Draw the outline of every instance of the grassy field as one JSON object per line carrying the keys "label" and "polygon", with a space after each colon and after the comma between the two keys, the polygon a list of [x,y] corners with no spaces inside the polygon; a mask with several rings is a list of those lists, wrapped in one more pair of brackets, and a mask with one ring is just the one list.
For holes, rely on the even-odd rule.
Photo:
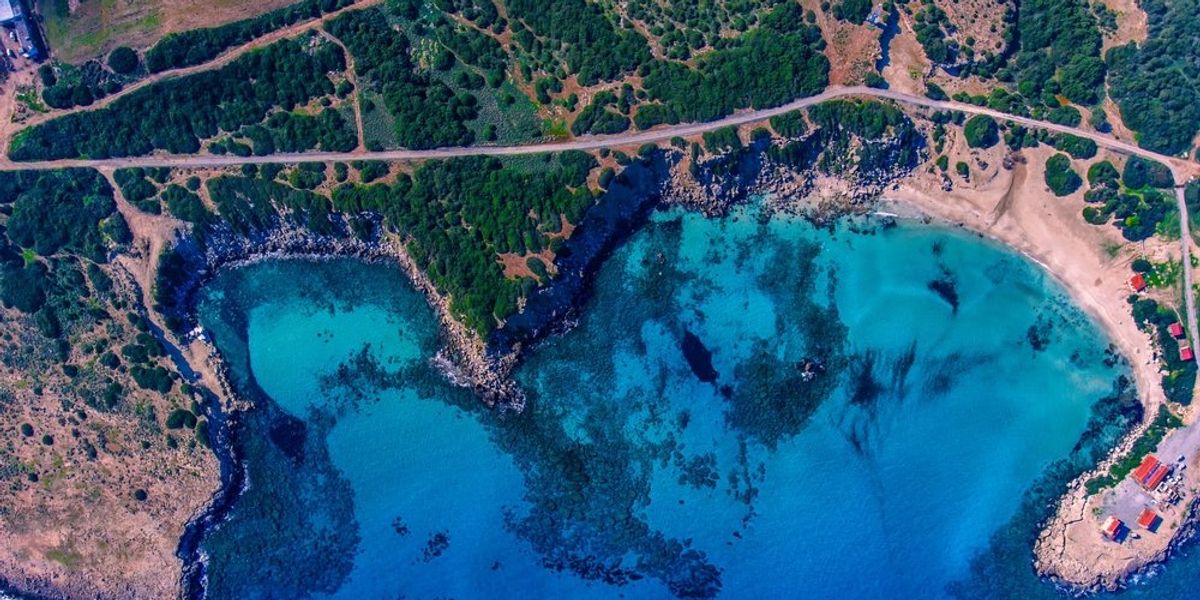
{"label": "grassy field", "polygon": [[102,55],[120,45],[143,48],[170,32],[217,25],[249,17],[293,3],[296,0],[257,0],[251,3],[240,0],[80,0],[75,11],[70,12],[70,0],[37,0],[38,9],[44,18],[45,29],[52,54],[60,60],[67,62],[79,62]]}

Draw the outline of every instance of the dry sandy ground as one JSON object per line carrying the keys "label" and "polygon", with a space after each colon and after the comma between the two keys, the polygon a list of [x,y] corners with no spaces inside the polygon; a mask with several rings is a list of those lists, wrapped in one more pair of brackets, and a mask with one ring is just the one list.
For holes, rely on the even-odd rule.
{"label": "dry sandy ground", "polygon": [[[0,575],[21,589],[49,597],[106,598],[166,598],[178,596],[182,564],[175,554],[185,525],[205,506],[218,485],[215,455],[201,446],[191,447],[182,431],[174,434],[184,441],[177,450],[157,441],[146,447],[140,442],[148,436],[137,416],[86,410],[87,419],[63,418],[58,392],[22,397],[21,411],[0,412],[0,427],[15,446],[15,455],[40,474],[40,481],[19,491],[0,494]],[[148,302],[153,260],[180,225],[172,219],[138,212],[118,196],[118,206],[135,236],[134,251],[117,259]],[[163,395],[135,392],[132,382],[125,382],[132,401],[145,402],[162,419],[180,400],[176,394]],[[93,461],[81,455],[72,440],[78,435],[103,448]],[[25,374],[0,370],[0,387],[20,391]],[[11,432],[19,422],[35,423],[35,436],[27,438]],[[206,376],[204,383],[213,386],[204,361],[188,357]],[[53,435],[56,444],[47,447],[37,438],[45,432]],[[147,491],[147,500],[139,502],[131,494],[136,488]]]}
{"label": "dry sandy ground", "polygon": [[1117,30],[1111,34],[1105,34],[1102,51],[1106,52],[1109,48],[1122,45],[1131,42],[1144,42],[1148,35],[1148,19],[1146,13],[1137,6],[1136,0],[1103,0],[1103,4],[1117,13]]}
{"label": "dry sandy ground", "polygon": [[924,78],[931,71],[932,67],[909,22],[910,17],[902,13],[899,33],[891,39],[889,51],[889,64],[882,70],[882,75],[888,83],[890,88],[907,93],[924,96],[925,90]]}

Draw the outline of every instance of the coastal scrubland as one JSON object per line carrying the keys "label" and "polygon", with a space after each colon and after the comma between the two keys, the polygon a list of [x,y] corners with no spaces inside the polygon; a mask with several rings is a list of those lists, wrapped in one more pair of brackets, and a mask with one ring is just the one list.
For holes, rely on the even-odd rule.
{"label": "coastal scrubland", "polygon": [[[336,93],[331,73],[341,72],[345,67],[345,56],[336,44],[318,42],[315,48],[297,41],[284,41],[244,56],[220,69],[164,81],[121,98],[106,108],[73,113],[23,132],[15,138],[9,156],[15,159],[48,159],[82,156],[96,158],[145,154],[157,149],[178,153],[199,152],[203,141],[223,133],[240,133],[244,128],[265,122],[268,128],[273,125],[266,117],[275,109],[291,110]],[[321,128],[322,119],[296,120],[304,128]]]}
{"label": "coastal scrubland", "polygon": [[160,576],[183,568],[174,552],[185,525],[216,488],[215,459],[208,449],[207,401],[181,379],[155,324],[147,318],[138,290],[122,266],[110,260],[112,253],[132,253],[137,242],[104,177],[91,169],[54,172],[8,172],[0,176],[6,227],[0,239],[0,297],[4,323],[0,353],[0,481],[0,536],[0,578],[23,590],[46,595],[94,596],[129,587],[153,595],[175,595],[177,580]]}
{"label": "coastal scrubland", "polygon": [[[217,70],[149,84],[98,109],[85,109],[149,73],[198,65],[237,45],[289,25],[347,8],[347,2],[313,0],[219,27],[171,34],[137,57],[122,47],[115,67],[98,60],[80,64],[45,65],[42,72],[43,97],[52,109],[81,108],[57,118],[53,112],[12,140],[11,156],[18,159],[145,154],[156,147],[175,152],[195,152],[203,140],[209,152],[243,154],[348,147],[348,123],[329,109],[353,101],[360,102],[368,149],[439,147],[508,140],[523,141],[566,133],[614,133],[635,124],[641,130],[665,123],[719,118],[741,108],[769,108],[822,90],[828,81],[829,61],[822,53],[825,43],[811,15],[792,2],[765,6],[686,58],[655,57],[639,30],[621,28],[611,15],[586,2],[506,6],[508,17],[500,15],[491,3],[441,3],[439,11],[418,11],[418,3],[395,2],[379,7],[353,7],[323,22],[323,30],[346,47],[360,90],[339,74],[344,68],[297,46],[317,44],[316,39],[284,41],[250,53]],[[168,128],[151,142],[122,129],[133,114],[167,114],[182,104],[192,120],[217,121],[209,98],[184,96],[182,89],[234,89],[265,77],[272,83],[254,91],[266,103],[292,116],[270,116],[325,143],[266,143],[267,111],[239,109],[236,122],[221,118],[216,127],[192,125],[194,136]],[[277,55],[289,51],[315,68],[303,75],[282,65],[246,64],[264,52]],[[335,90],[313,90],[304,98],[269,98],[284,93],[285,82],[301,80]],[[165,98],[171,106],[147,105],[148,98]],[[110,140],[107,146],[86,141],[89,135]],[[299,111],[318,98],[322,106]],[[72,145],[62,140],[85,137]],[[568,30],[551,24],[572,23]]]}

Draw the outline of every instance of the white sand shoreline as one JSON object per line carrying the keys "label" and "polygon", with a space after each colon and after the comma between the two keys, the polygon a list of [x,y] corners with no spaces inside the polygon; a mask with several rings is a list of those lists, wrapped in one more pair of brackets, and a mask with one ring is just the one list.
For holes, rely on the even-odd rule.
{"label": "white sand shoreline", "polygon": [[1138,551],[1104,540],[1090,517],[1100,500],[1089,496],[1083,483],[1107,469],[1131,447],[1166,400],[1161,383],[1160,365],[1151,338],[1137,327],[1127,300],[1132,259],[1145,255],[1156,261],[1179,260],[1178,243],[1155,238],[1136,245],[1124,240],[1114,227],[1089,225],[1082,219],[1082,191],[1065,198],[1054,197],[1044,185],[1043,165],[1049,149],[1026,149],[1022,153],[1027,162],[1005,171],[998,156],[981,157],[991,166],[976,172],[979,162],[972,163],[972,183],[955,179],[955,188],[943,192],[941,175],[921,172],[906,179],[883,194],[880,211],[898,217],[933,221],[979,234],[1027,257],[1064,288],[1076,306],[1089,315],[1126,360],[1146,416],[1093,471],[1082,475],[1066,487],[1055,514],[1044,526],[1035,549],[1035,564],[1039,573],[1078,590],[1119,587],[1130,576],[1164,559],[1176,531],[1187,527],[1164,527],[1160,536],[1147,537]]}

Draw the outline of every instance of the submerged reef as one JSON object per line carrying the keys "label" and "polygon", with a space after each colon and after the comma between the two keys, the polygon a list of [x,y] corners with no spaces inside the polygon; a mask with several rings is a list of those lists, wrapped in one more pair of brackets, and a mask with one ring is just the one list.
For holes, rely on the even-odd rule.
{"label": "submerged reef", "polygon": [[685,328],[680,346],[682,352],[692,371],[699,380],[706,383],[716,382],[720,374],[712,366],[712,353],[695,334]]}

